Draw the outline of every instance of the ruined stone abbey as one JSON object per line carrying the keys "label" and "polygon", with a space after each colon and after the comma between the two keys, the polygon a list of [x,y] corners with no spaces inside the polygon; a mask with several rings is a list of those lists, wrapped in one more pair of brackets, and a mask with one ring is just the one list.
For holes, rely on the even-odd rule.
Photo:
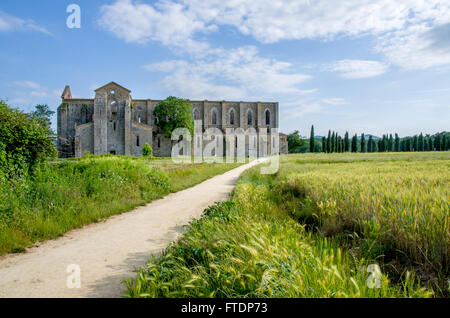
{"label": "ruined stone abbey", "polygon": [[[97,155],[106,154],[141,156],[143,146],[147,143],[152,147],[154,156],[165,157],[171,157],[172,141],[161,133],[153,117],[154,107],[161,101],[148,99],[131,99],[131,91],[114,82],[112,82],[95,90],[95,99],[72,98],[70,87],[66,86],[62,96],[62,105],[57,109],[58,149],[61,157],[81,157],[87,152]],[[258,132],[262,130],[269,133],[268,138],[270,142],[270,128],[278,128],[278,103],[251,102],[208,101],[188,101],[192,106],[192,115],[195,120],[202,120],[202,130],[209,128],[217,128],[224,132],[228,128],[253,128]],[[287,153],[287,144],[285,135],[280,134],[279,145],[280,153]]]}

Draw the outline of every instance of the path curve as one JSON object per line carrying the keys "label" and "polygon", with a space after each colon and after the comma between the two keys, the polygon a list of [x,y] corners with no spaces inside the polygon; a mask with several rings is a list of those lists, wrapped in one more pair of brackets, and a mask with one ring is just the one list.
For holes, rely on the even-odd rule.
{"label": "path curve", "polygon": [[[124,292],[123,280],[135,275],[134,270],[144,265],[151,255],[159,253],[182,234],[186,225],[192,220],[201,216],[205,208],[218,201],[226,201],[243,171],[262,162],[263,158],[216,176],[193,187],[172,194],[129,212],[111,217],[103,222],[90,225],[83,228],[71,231],[58,239],[47,241],[37,247],[29,249],[23,254],[7,255],[0,258],[0,297],[44,297],[120,297]],[[79,264],[81,272],[81,288],[68,289],[66,281],[69,275],[66,268],[72,264]]]}

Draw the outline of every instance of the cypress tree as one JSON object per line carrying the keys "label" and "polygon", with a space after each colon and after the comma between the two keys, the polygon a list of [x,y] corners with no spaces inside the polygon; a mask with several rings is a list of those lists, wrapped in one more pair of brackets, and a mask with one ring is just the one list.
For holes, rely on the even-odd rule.
{"label": "cypress tree", "polygon": [[358,152],[357,151],[357,136],[356,134],[352,137],[351,150],[354,153]]}
{"label": "cypress tree", "polygon": [[434,146],[434,140],[432,136],[430,136],[429,139],[429,147],[430,151],[434,151],[435,147]]}
{"label": "cypress tree", "polygon": [[368,145],[368,152],[371,153],[373,152],[373,139],[372,135],[369,136]]}
{"label": "cypress tree", "polygon": [[394,151],[394,141],[393,136],[394,135],[390,134],[389,139],[388,145],[389,145],[388,151],[390,152]]}
{"label": "cypress tree", "polygon": [[435,143],[436,151],[441,151],[441,143],[442,141],[441,134],[437,134],[436,138],[435,139]]}
{"label": "cypress tree", "polygon": [[336,135],[335,137],[335,132],[333,131],[331,139],[331,152],[334,153],[336,148],[335,147],[335,141]]}
{"label": "cypress tree", "polygon": [[313,124],[311,128],[310,145],[310,152],[313,153],[315,152],[315,140],[314,131],[314,127]]}
{"label": "cypress tree", "polygon": [[412,144],[411,139],[410,137],[406,137],[406,150],[407,152],[411,152],[412,148]]}
{"label": "cypress tree", "polygon": [[345,134],[344,145],[344,150],[345,152],[349,152],[350,150],[350,145],[349,134],[347,130]]}
{"label": "cypress tree", "polygon": [[328,133],[327,144],[327,149],[328,151],[326,152],[330,153],[332,152],[331,149],[332,151],[331,146],[331,133],[330,129]]}
{"label": "cypress tree", "polygon": [[361,140],[361,153],[365,153],[367,149],[366,148],[366,144],[365,137],[364,133],[362,133]]}
{"label": "cypress tree", "polygon": [[418,140],[418,151],[422,151],[420,152],[424,151],[424,138],[422,133],[420,133]]}
{"label": "cypress tree", "polygon": [[394,149],[395,152],[400,152],[400,139],[397,133],[395,133]]}
{"label": "cypress tree", "polygon": [[336,131],[335,136],[335,147],[334,145],[335,152],[338,152],[338,134]]}
{"label": "cypress tree", "polygon": [[418,151],[418,138],[416,134],[413,138],[413,151]]}

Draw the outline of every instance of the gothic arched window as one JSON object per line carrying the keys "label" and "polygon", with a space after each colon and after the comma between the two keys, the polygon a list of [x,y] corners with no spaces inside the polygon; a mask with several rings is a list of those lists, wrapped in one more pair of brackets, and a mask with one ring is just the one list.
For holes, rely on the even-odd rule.
{"label": "gothic arched window", "polygon": [[117,103],[116,101],[112,101],[110,104],[111,118],[111,120],[115,120],[117,119],[118,107]]}
{"label": "gothic arched window", "polygon": [[230,120],[230,125],[234,125],[235,121],[235,114],[234,110],[231,110],[230,113],[230,117],[229,122]]}
{"label": "gothic arched window", "polygon": [[265,119],[266,125],[270,125],[271,124],[270,121],[270,111],[268,110],[266,110],[265,115]]}
{"label": "gothic arched window", "polygon": [[194,118],[194,120],[199,120],[200,118],[199,112],[197,108],[196,110],[195,108],[193,116]]}
{"label": "gothic arched window", "polygon": [[212,125],[217,125],[217,111],[214,109],[212,112],[211,121]]}
{"label": "gothic arched window", "polygon": [[250,109],[247,114],[247,125],[252,125],[253,123],[252,112]]}

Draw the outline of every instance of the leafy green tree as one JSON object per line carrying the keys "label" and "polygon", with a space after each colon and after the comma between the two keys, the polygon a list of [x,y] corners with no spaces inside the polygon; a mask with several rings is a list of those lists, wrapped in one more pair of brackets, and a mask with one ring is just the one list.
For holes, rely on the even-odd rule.
{"label": "leafy green tree", "polygon": [[144,157],[148,157],[152,156],[153,151],[151,147],[147,142],[143,147],[142,152]]}
{"label": "leafy green tree", "polygon": [[315,149],[315,141],[314,126],[312,125],[311,129],[310,142],[309,140],[310,144],[310,152],[313,153],[314,153]]}
{"label": "leafy green tree", "polygon": [[35,106],[35,110],[30,114],[32,118],[36,120],[37,122],[46,127],[50,127],[51,125],[51,118],[55,113],[56,112],[50,110],[47,104],[42,105],[40,104]]}
{"label": "leafy green tree", "polygon": [[365,153],[367,150],[366,146],[366,142],[364,132],[361,137],[361,153]]}
{"label": "leafy green tree", "polygon": [[326,153],[327,151],[327,146],[326,137],[322,137],[322,152]]}
{"label": "leafy green tree", "polygon": [[154,110],[154,115],[156,123],[160,128],[163,133],[169,138],[170,138],[173,131],[178,128],[185,128],[189,130],[192,135],[194,132],[194,123],[192,115],[192,108],[190,104],[185,100],[174,97],[168,97],[167,99],[158,103]]}
{"label": "leafy green tree", "polygon": [[298,130],[295,131],[287,136],[288,145],[288,149],[289,153],[299,153],[302,146],[304,146],[305,142],[301,137]]}
{"label": "leafy green tree", "polygon": [[434,146],[434,140],[433,136],[430,136],[429,139],[429,151],[434,151],[435,147]]}
{"label": "leafy green tree", "polygon": [[53,140],[51,131],[49,126],[43,125],[43,121],[31,115],[10,107],[4,102],[0,100],[0,170],[5,175],[9,177],[31,171],[36,164],[50,158],[56,157],[57,153]]}

